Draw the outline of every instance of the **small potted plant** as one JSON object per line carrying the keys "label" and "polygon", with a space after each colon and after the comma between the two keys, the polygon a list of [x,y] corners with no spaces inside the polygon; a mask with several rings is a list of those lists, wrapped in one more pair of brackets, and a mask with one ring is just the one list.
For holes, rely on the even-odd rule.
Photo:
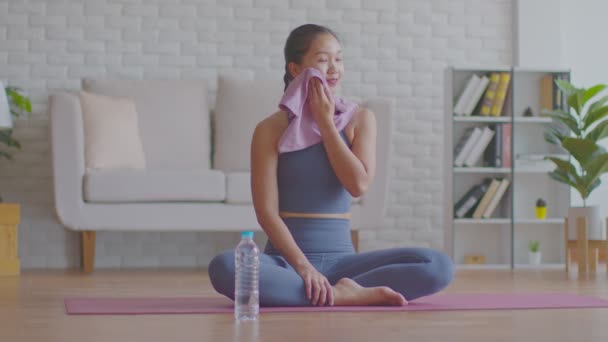
{"label": "small potted plant", "polygon": [[[8,114],[14,118],[18,118],[25,113],[31,113],[32,109],[30,100],[27,96],[23,95],[20,89],[15,87],[5,87],[0,81],[0,91],[5,92],[8,103],[10,114]],[[12,124],[10,118],[9,118],[7,127],[0,127],[0,144],[10,148],[20,149],[21,147],[20,142],[13,137]],[[4,149],[0,149],[0,158],[12,160],[13,157],[9,150]]]}
{"label": "small potted plant", "polygon": [[[21,93],[20,89],[13,87],[5,87],[1,81],[0,84],[0,159],[4,158],[9,160],[13,160],[13,156],[10,149],[20,149],[21,146],[18,140],[13,137],[13,118],[17,118],[25,113],[31,113],[32,110],[29,98]],[[3,202],[2,196],[0,194],[0,202]]]}
{"label": "small potted plant", "polygon": [[529,260],[530,264],[535,265],[540,265],[541,261],[540,241],[536,240],[531,240],[533,241],[529,241],[528,245],[529,253]]}
{"label": "small potted plant", "polygon": [[541,198],[539,198],[536,202],[535,213],[536,211],[536,218],[540,220],[544,220],[546,218],[547,210],[547,204],[545,200]]}
{"label": "small potted plant", "polygon": [[599,96],[608,87],[602,83],[588,88],[578,88],[563,80],[556,80],[556,84],[567,98],[567,104],[570,110],[557,109],[543,112],[562,125],[554,125],[545,134],[546,141],[559,146],[572,157],[567,160],[554,157],[546,157],[557,167],[548,174],[553,179],[568,185],[578,192],[582,200],[583,205],[578,207],[571,206],[568,211],[568,233],[570,239],[576,239],[576,221],[578,217],[586,217],[588,239],[604,239],[599,205],[587,206],[586,201],[591,193],[601,185],[601,176],[608,172],[608,151],[597,142],[608,136],[608,96]]}

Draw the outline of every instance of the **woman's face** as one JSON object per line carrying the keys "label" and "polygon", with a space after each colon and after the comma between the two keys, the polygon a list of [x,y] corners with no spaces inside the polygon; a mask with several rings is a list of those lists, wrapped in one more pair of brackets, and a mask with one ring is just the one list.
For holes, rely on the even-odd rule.
{"label": "woman's face", "polygon": [[342,55],[341,46],[337,39],[331,34],[321,34],[314,39],[306,54],[303,57],[301,64],[291,63],[290,70],[295,78],[304,68],[311,67],[317,69],[325,76],[327,83],[331,91],[335,92],[344,73],[344,67],[342,59]]}

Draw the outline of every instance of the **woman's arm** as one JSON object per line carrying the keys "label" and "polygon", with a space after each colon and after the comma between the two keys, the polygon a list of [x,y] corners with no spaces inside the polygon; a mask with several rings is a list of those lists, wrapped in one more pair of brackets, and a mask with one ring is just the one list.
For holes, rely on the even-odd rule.
{"label": "woman's arm", "polygon": [[280,129],[276,118],[270,117],[257,125],[253,135],[251,147],[251,182],[253,203],[258,221],[264,231],[274,246],[295,269],[312,266],[296,243],[279,214],[277,175],[278,153],[277,148],[278,140],[277,133]]}
{"label": "woman's arm", "polygon": [[328,157],[336,176],[353,197],[359,197],[366,192],[373,179],[375,172],[376,124],[374,114],[370,110],[361,109],[354,115],[352,124],[354,131],[351,151],[341,137],[333,122],[333,104],[330,96],[324,92],[321,83],[316,80],[311,89],[311,109],[315,116],[315,120],[321,132],[322,138]]}
{"label": "woman's arm", "polygon": [[273,245],[303,279],[307,298],[311,300],[313,305],[333,305],[334,301],[332,288],[327,278],[317,271],[309,261],[296,243],[284,222],[279,215],[278,191],[277,178],[278,152],[277,148],[279,137],[277,132],[282,131],[280,122],[274,116],[261,122],[256,128],[253,135],[251,147],[251,181],[253,201],[258,221]]}

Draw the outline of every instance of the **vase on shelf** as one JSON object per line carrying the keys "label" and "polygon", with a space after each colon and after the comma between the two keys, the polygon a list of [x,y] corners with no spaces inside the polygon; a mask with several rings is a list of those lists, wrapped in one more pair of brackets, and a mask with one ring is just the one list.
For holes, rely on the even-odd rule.
{"label": "vase on shelf", "polygon": [[542,255],[540,251],[536,251],[536,252],[529,251],[529,263],[532,265],[537,266],[541,264]]}

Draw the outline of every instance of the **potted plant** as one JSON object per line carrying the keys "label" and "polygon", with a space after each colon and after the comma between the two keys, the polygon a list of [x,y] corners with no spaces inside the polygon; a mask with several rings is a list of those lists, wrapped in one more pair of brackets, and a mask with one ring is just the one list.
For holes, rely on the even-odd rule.
{"label": "potted plant", "polygon": [[[17,118],[26,113],[31,113],[31,103],[28,97],[22,94],[20,89],[15,87],[4,87],[0,82],[0,91],[4,91],[8,100],[8,107],[10,111],[10,116]],[[21,147],[20,143],[12,135],[13,132],[10,124],[0,128],[0,143],[9,148],[15,148],[20,149]],[[11,160],[13,159],[12,153],[4,149],[0,149],[0,158],[5,158]],[[10,118],[6,121],[10,122]]]}
{"label": "potted plant", "polygon": [[535,265],[540,265],[541,261],[540,242],[541,241],[535,240],[531,240],[533,241],[529,241],[528,245],[529,253],[529,260],[530,264]]}
{"label": "potted plant", "polygon": [[[11,87],[5,87],[1,81],[0,84],[0,160],[2,157],[13,161],[13,157],[8,149],[13,148],[21,149],[21,146],[18,140],[13,137],[12,122],[12,118],[17,118],[25,113],[31,113],[31,103],[28,97],[22,94],[19,88]],[[2,197],[0,197],[0,202],[2,202]]]}
{"label": "potted plant", "polygon": [[568,211],[568,230],[570,239],[576,239],[576,219],[581,216],[586,218],[588,239],[604,239],[599,206],[586,206],[586,201],[591,193],[601,184],[600,176],[608,171],[608,153],[604,147],[600,146],[597,142],[608,136],[608,96],[600,96],[607,86],[603,84],[595,85],[589,88],[578,88],[565,80],[556,80],[556,84],[567,98],[567,104],[571,111],[559,109],[543,112],[562,124],[553,126],[545,133],[546,141],[559,146],[570,154],[570,159],[566,160],[555,157],[546,157],[555,164],[555,169],[548,174],[555,180],[569,185],[579,193],[583,202],[583,207],[570,207]]}

